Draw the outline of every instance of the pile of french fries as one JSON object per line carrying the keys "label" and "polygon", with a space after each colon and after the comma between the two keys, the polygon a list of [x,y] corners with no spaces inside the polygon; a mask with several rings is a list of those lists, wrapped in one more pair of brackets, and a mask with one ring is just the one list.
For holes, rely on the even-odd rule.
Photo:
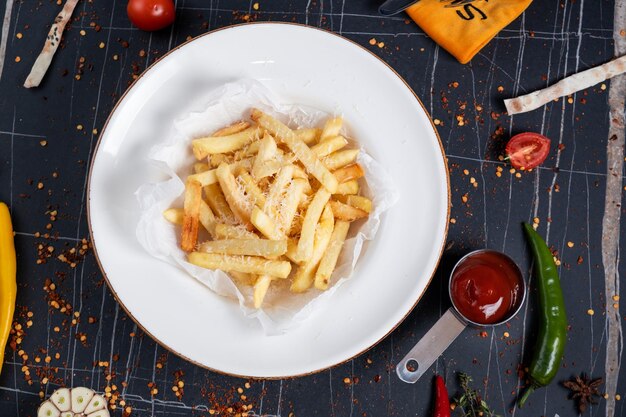
{"label": "pile of french fries", "polygon": [[[343,122],[341,118],[328,119],[322,128],[302,128],[293,130],[275,118],[257,109],[251,109],[251,122],[242,121],[192,141],[193,153],[198,161],[194,166],[194,173],[186,178],[183,208],[171,208],[164,212],[165,219],[182,226],[180,246],[186,252],[190,263],[206,268],[223,270],[241,283],[253,286],[253,301],[255,308],[260,308],[272,281],[279,279],[292,279],[290,290],[297,293],[306,291],[313,286],[320,290],[327,290],[352,221],[368,217],[372,209],[372,200],[359,195],[361,187],[359,181],[365,174],[363,168],[357,163],[358,149],[345,149],[349,142],[340,132]],[[206,230],[210,240],[199,243],[200,226]]]}

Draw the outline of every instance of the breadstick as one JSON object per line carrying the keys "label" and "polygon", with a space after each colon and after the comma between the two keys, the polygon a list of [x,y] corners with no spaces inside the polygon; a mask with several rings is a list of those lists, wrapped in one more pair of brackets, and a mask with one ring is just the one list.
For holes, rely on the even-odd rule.
{"label": "breadstick", "polygon": [[78,0],[67,0],[62,10],[56,17],[47,36],[43,49],[37,58],[23,86],[27,88],[37,87],[44,77],[61,40],[62,34],[78,2]]}
{"label": "breadstick", "polygon": [[509,115],[517,114],[527,112],[536,109],[557,98],[569,95],[587,88],[620,74],[626,72],[626,56],[622,56],[599,66],[571,75],[548,87],[516,98],[503,100]]}

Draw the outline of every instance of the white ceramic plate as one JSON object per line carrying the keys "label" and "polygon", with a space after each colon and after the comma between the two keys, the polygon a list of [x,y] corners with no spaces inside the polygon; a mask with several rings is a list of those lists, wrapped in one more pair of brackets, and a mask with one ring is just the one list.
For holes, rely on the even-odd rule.
{"label": "white ceramic plate", "polygon": [[[114,294],[123,307],[145,331],[170,350],[198,364],[225,373],[244,376],[273,378],[309,374],[348,360],[381,340],[403,320],[424,293],[440,258],[446,234],[449,209],[449,185],[442,147],[428,115],[410,88],[390,67],[362,47],[329,32],[290,24],[264,23],[231,27],[206,34],[172,51],[146,71],[118,103],[104,128],[94,156],[89,179],[89,222],[98,261]],[[257,78],[287,100],[342,113],[352,132],[374,158],[390,172],[400,193],[400,201],[384,215],[379,231],[359,261],[354,277],[338,290],[330,307],[313,315],[299,327],[281,336],[264,336],[256,320],[245,319],[236,304],[209,291],[193,278],[181,279],[184,272],[145,253],[134,236],[140,210],[134,193],[141,184],[164,180],[148,163],[146,155],[153,145],[165,140],[174,119],[189,111],[203,93],[242,78]]]}

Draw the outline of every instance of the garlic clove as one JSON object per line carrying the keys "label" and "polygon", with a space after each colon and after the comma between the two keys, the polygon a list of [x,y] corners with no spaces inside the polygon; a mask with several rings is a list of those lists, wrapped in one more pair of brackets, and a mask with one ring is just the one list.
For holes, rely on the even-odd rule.
{"label": "garlic clove", "polygon": [[37,415],[39,417],[59,417],[61,413],[60,412],[53,403],[49,401],[44,401],[40,406],[38,410]]}
{"label": "garlic clove", "polygon": [[61,417],[75,417],[74,413],[71,411],[67,411],[69,412],[63,412],[61,415]]}
{"label": "garlic clove", "polygon": [[96,411],[90,414],[87,414],[87,417],[110,417],[110,414],[108,410],[104,409],[102,410]]}
{"label": "garlic clove", "polygon": [[71,408],[70,390],[67,388],[62,388],[57,390],[51,395],[50,400],[61,412],[69,411]]}
{"label": "garlic clove", "polygon": [[84,411],[94,395],[94,391],[88,388],[84,387],[78,387],[71,390],[71,400],[72,406],[71,408],[74,413],[81,413]]}
{"label": "garlic clove", "polygon": [[98,395],[94,395],[93,397],[83,412],[88,415],[96,411],[102,410],[106,408],[106,401],[102,396]]}

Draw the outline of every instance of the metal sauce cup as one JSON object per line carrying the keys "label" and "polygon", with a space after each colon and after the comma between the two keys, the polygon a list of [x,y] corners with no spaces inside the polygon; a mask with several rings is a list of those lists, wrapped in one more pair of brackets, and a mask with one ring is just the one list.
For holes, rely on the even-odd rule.
{"label": "metal sauce cup", "polygon": [[[480,328],[492,327],[505,323],[518,313],[525,299],[526,293],[526,284],[519,268],[511,258],[504,254],[495,250],[481,249],[469,253],[457,262],[450,276],[448,291],[453,304],[435,324],[397,365],[396,370],[398,377],[403,381],[409,383],[415,383],[430,367],[447,348],[459,335],[467,325]],[[471,320],[460,312],[459,300],[455,301],[453,290],[454,281],[468,264],[486,256],[492,259],[497,259],[497,262],[484,262],[496,269],[504,269],[504,264],[514,273],[516,280],[516,291],[510,306],[505,315],[496,322],[487,324]],[[511,281],[505,275],[502,271],[499,279]]]}

